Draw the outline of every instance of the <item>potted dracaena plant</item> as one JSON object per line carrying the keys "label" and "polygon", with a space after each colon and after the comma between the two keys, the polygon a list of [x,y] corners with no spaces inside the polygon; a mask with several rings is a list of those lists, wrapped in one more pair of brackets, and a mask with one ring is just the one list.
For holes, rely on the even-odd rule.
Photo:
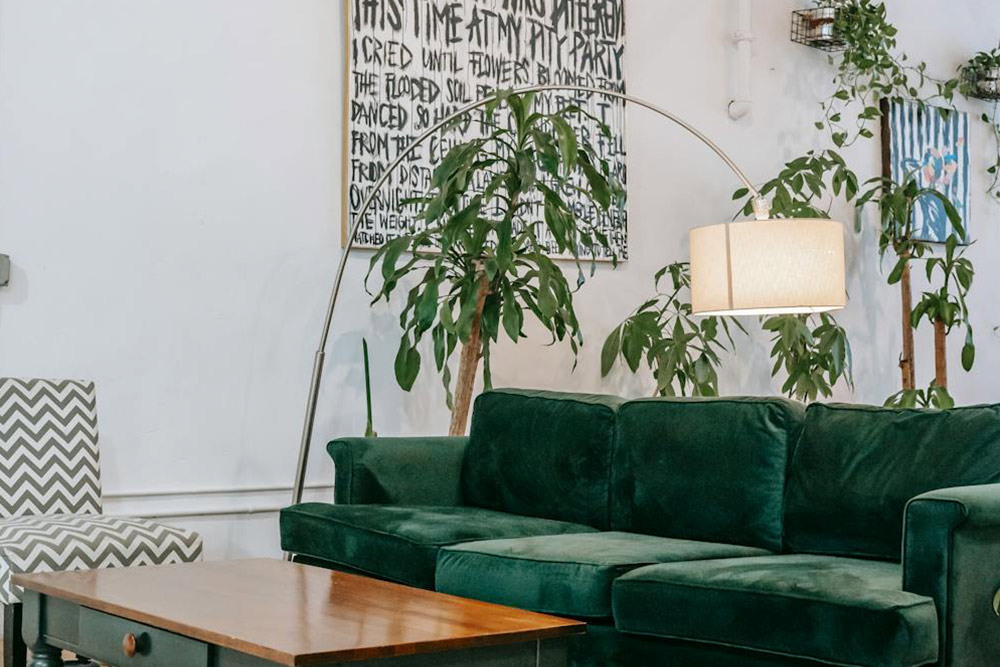
{"label": "potted dracaena plant", "polygon": [[[878,242],[879,255],[882,260],[891,253],[896,258],[886,280],[889,285],[900,285],[902,313],[902,351],[899,363],[902,375],[902,390],[887,399],[886,404],[910,407],[920,405],[947,408],[955,405],[948,391],[947,338],[954,328],[962,328],[966,331],[960,359],[964,370],[970,371],[975,361],[975,346],[967,299],[975,274],[973,264],[964,255],[965,228],[959,212],[944,194],[932,188],[921,187],[912,173],[898,183],[886,177],[873,178],[866,184],[868,188],[857,200],[858,208],[872,203],[878,207],[880,223]],[[914,331],[924,319],[934,328],[935,378],[925,391],[916,386],[914,355]],[[918,209],[939,209],[946,215],[954,230],[947,239],[942,252],[934,252],[931,244],[918,238],[913,228],[914,212]],[[912,268],[921,263],[931,289],[921,294],[915,305],[912,290]]]}
{"label": "potted dracaena plant", "polygon": [[[588,139],[573,127],[576,120],[589,120],[605,138],[611,138],[608,127],[574,104],[549,112],[538,110],[532,94],[518,95],[505,92],[483,110],[483,136],[456,144],[435,167],[426,196],[406,202],[413,212],[416,229],[383,245],[373,256],[366,282],[381,281],[372,301],[388,300],[403,283],[410,283],[400,321],[402,333],[394,367],[397,383],[410,391],[421,369],[421,342],[429,335],[433,361],[442,378],[452,415],[450,434],[464,434],[478,366],[482,361],[484,386],[491,387],[490,349],[503,333],[515,343],[524,336],[525,317],[532,316],[550,333],[553,342],[567,340],[575,356],[584,340],[573,304],[573,293],[585,282],[584,262],[588,260],[592,276],[601,251],[614,257],[609,240],[601,230],[601,221],[624,207],[624,190]],[[543,235],[552,239],[560,254],[573,261],[577,274],[571,283],[543,245]],[[591,207],[593,215],[578,215],[568,196]],[[449,363],[461,345],[458,373],[453,379]]]}

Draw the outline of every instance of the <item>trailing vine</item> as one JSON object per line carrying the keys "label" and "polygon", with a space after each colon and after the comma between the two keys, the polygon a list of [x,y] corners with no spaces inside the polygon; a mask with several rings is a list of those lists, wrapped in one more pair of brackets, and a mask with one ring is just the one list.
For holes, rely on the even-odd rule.
{"label": "trailing vine", "polygon": [[[832,144],[838,148],[851,146],[860,139],[872,139],[876,135],[870,124],[881,118],[880,100],[909,99],[924,107],[938,102],[952,109],[956,93],[970,99],[983,99],[983,92],[977,87],[984,73],[1000,66],[1000,46],[989,52],[980,52],[959,68],[958,76],[946,79],[937,78],[929,74],[926,61],[913,62],[906,53],[898,51],[897,37],[898,29],[889,21],[884,3],[878,0],[814,0],[815,8],[834,8],[834,33],[846,48],[838,56],[831,55],[828,62],[836,68],[833,92],[821,103],[823,117],[814,124],[819,130],[828,130]],[[989,127],[994,140],[995,158],[986,170],[991,178],[987,193],[1000,201],[1000,127],[995,101],[991,113],[982,113],[981,120]]]}
{"label": "trailing vine", "polygon": [[[835,8],[834,33],[845,46],[839,57],[832,55],[828,59],[837,70],[834,80],[835,90],[821,104],[824,116],[816,125],[819,130],[829,129],[832,143],[839,148],[854,144],[859,138],[870,139],[876,136],[869,124],[882,116],[878,103],[884,99],[908,98],[926,105],[938,99],[950,103],[960,83],[957,79],[943,80],[929,76],[926,62],[911,64],[907,54],[898,52],[897,38],[898,30],[888,19],[884,3],[874,0],[814,0],[817,8]],[[926,96],[922,93],[932,83],[935,93]]]}

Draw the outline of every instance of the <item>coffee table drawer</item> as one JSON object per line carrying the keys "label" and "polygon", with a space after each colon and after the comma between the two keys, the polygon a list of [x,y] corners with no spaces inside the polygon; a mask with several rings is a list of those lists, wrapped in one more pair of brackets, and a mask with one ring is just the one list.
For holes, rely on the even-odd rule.
{"label": "coffee table drawer", "polygon": [[119,617],[82,607],[80,614],[79,637],[80,653],[92,659],[118,667],[208,667],[208,645],[200,641]]}

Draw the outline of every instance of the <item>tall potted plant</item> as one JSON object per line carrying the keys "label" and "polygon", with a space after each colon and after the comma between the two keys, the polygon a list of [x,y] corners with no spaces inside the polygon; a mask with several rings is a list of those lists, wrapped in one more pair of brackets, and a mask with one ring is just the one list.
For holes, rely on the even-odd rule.
{"label": "tall potted plant", "polygon": [[[899,284],[901,291],[903,353],[900,358],[902,377],[902,390],[888,399],[887,403],[902,405],[931,404],[941,407],[949,407],[953,404],[948,392],[947,357],[947,336],[955,327],[965,327],[966,335],[962,351],[962,366],[967,371],[972,368],[975,357],[975,348],[966,297],[973,283],[974,267],[959,248],[959,242],[965,235],[963,222],[957,210],[944,194],[932,188],[920,187],[911,173],[901,184],[883,176],[868,181],[869,189],[856,200],[859,208],[871,203],[878,205],[880,223],[878,247],[880,258],[884,258],[891,252],[896,259],[886,281],[891,285]],[[934,254],[930,244],[916,238],[913,227],[914,210],[928,206],[941,207],[955,231],[947,239],[943,254]],[[914,330],[924,318],[933,324],[934,330],[935,379],[926,392],[916,387],[914,356]],[[940,274],[941,286],[921,294],[919,301],[914,305],[912,290],[912,267],[923,261],[927,281],[932,281]]]}
{"label": "tall potted plant", "polygon": [[[608,238],[601,232],[601,221],[624,206],[624,191],[589,140],[573,128],[575,120],[589,118],[607,138],[611,130],[576,105],[568,105],[550,113],[536,109],[534,95],[501,94],[483,113],[484,136],[456,144],[434,169],[429,190],[423,197],[404,203],[412,209],[416,230],[384,244],[373,256],[366,284],[372,279],[380,281],[372,302],[389,299],[399,286],[412,280],[400,318],[402,334],[395,362],[395,376],[402,389],[410,390],[421,369],[421,341],[429,334],[436,368],[441,375],[452,416],[450,434],[464,434],[476,375],[482,360],[484,384],[491,387],[490,350],[503,331],[515,343],[522,337],[525,316],[534,316],[551,335],[553,341],[568,341],[574,355],[584,341],[573,305],[573,293],[586,281],[583,264],[588,257],[592,276],[599,252],[612,253]],[[578,275],[571,283],[540,241],[544,232],[552,238],[559,252],[574,261]],[[454,388],[449,362],[460,343],[462,348]],[[581,201],[592,209],[593,215],[577,215]]]}

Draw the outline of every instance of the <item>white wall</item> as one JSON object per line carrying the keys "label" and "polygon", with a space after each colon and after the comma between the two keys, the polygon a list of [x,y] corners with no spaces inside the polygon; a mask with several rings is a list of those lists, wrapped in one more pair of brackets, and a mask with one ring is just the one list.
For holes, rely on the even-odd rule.
{"label": "white wall", "polygon": [[[341,27],[337,0],[0,0],[0,250],[13,256],[13,285],[0,291],[0,375],[91,377],[97,381],[108,510],[168,516],[205,532],[210,557],[278,553],[274,509],[284,503],[293,472],[301,414],[326,291],[339,253]],[[832,76],[824,55],[788,42],[790,0],[755,1],[754,107],[750,117],[735,123],[726,116],[732,71],[736,0],[627,0],[629,92],[666,106],[694,122],[727,149],[756,181],[772,176],[782,163],[820,141],[811,125]],[[495,351],[496,384],[647,394],[649,381],[619,374],[602,382],[598,366],[600,344],[609,329],[650,292],[653,271],[685,256],[687,228],[730,218],[735,181],[720,162],[690,138],[640,109],[629,111],[631,260],[614,273],[605,267],[576,300],[588,343],[574,374],[568,349],[546,347],[543,335]],[[310,482],[328,486],[331,469],[321,445],[331,435],[360,433],[364,420],[359,347],[362,334],[372,343],[377,427],[382,435],[444,432],[448,421],[438,378],[424,374],[412,394],[402,394],[392,379],[396,318],[384,305],[370,310],[359,283],[368,257],[360,252],[351,269],[331,344]],[[841,316],[854,345],[857,392],[838,388],[839,399],[879,403],[897,387],[897,298],[878,271],[870,226],[860,238],[850,235],[851,303]],[[995,45],[1000,7],[994,0],[888,0],[903,48],[947,76],[969,52]],[[991,332],[1000,322],[994,287],[999,281],[1000,207],[979,194],[987,184],[979,179],[971,227],[979,241],[969,252],[979,271],[972,302],[980,353],[974,372],[962,374],[953,343],[953,390],[961,403],[996,401],[1000,342]],[[772,393],[781,387],[769,379],[765,339],[740,341],[741,358],[722,373],[725,393]],[[878,173],[875,143],[850,151],[851,164],[864,176]],[[928,331],[918,334],[919,376],[924,383],[932,376]],[[987,163],[985,130],[974,123],[975,163]]]}

